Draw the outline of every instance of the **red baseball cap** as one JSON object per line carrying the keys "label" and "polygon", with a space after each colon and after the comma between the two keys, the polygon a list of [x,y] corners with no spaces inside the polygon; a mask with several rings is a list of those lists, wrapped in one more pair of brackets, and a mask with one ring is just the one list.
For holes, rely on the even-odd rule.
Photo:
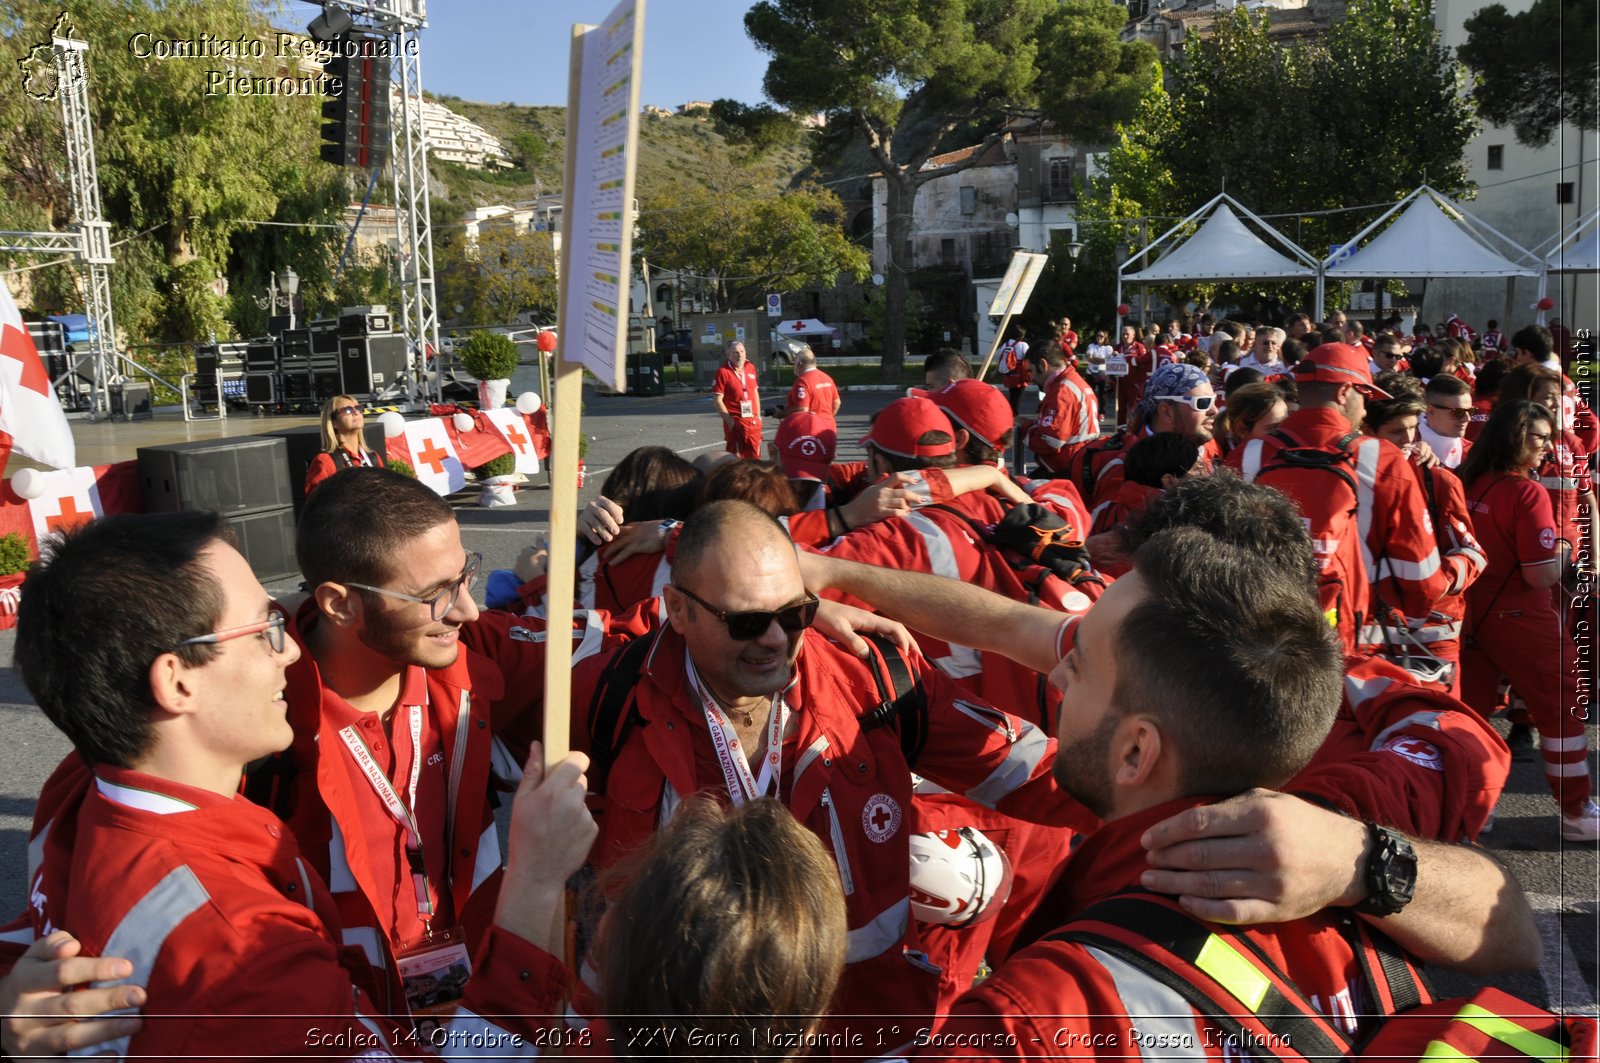
{"label": "red baseball cap", "polygon": [[[906,458],[936,457],[955,453],[954,430],[948,415],[926,398],[908,397],[893,401],[876,415],[868,433],[859,442],[864,445],[870,445],[883,452]],[[934,444],[918,444],[918,438],[931,431],[943,432],[950,437],[946,442]]]}
{"label": "red baseball cap", "polygon": [[778,427],[774,441],[785,476],[791,479],[806,479],[826,482],[836,449],[837,435],[834,421],[830,418],[808,411],[798,411],[785,418]]}
{"label": "red baseball cap", "polygon": [[1352,384],[1367,397],[1384,399],[1393,398],[1390,394],[1374,384],[1370,370],[1369,357],[1364,351],[1350,345],[1335,342],[1322,344],[1310,351],[1304,360],[1295,366],[1293,372],[1294,380],[1302,382],[1325,382],[1339,384]]}
{"label": "red baseball cap", "polygon": [[964,429],[990,448],[1002,449],[1002,442],[1013,425],[1013,416],[1008,400],[997,388],[975,379],[956,379],[928,396],[931,401],[945,412],[955,426]]}

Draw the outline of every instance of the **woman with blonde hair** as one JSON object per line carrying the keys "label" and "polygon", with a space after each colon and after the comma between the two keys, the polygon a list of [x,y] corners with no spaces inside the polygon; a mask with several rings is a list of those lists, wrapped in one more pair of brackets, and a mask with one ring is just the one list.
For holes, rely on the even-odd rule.
{"label": "woman with blonde hair", "polygon": [[1225,409],[1221,415],[1216,435],[1225,440],[1230,449],[1266,434],[1276,428],[1288,415],[1290,411],[1282,390],[1273,384],[1263,381],[1242,385],[1227,396]]}
{"label": "woman with blonde hair", "polygon": [[378,454],[365,447],[364,420],[360,403],[349,395],[338,395],[328,400],[323,407],[321,425],[323,449],[313,460],[308,468],[305,483],[305,492],[308,496],[317,486],[336,473],[353,468],[379,468],[385,465]]}

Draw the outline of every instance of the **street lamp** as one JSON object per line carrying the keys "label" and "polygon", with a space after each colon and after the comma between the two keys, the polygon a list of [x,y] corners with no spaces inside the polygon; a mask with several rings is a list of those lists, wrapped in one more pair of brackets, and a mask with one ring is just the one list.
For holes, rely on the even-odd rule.
{"label": "street lamp", "polygon": [[1076,240],[1072,240],[1067,243],[1066,248],[1071,260],[1075,262],[1078,260],[1084,247],[1083,243]]}
{"label": "street lamp", "polygon": [[281,287],[286,297],[289,330],[295,328],[294,307],[294,302],[299,286],[299,277],[291,267],[286,267],[283,274]]}

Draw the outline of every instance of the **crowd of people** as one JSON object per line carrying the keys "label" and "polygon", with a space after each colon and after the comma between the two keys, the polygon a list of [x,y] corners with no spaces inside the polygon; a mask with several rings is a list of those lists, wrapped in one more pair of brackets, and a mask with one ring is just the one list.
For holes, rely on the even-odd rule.
{"label": "crowd of people", "polygon": [[[56,539],[27,580],[16,657],[33,698],[75,746],[41,792],[30,844],[29,907],[0,934],[0,1044],[8,1054],[385,1058],[442,1055],[762,1058],[1250,1057],[1292,1028],[1304,1054],[1345,1056],[1395,1013],[1429,1003],[1424,963],[1489,975],[1538,963],[1539,933],[1519,885],[1473,841],[1491,827],[1512,754],[1491,716],[1508,712],[1513,742],[1537,740],[1565,842],[1597,841],[1577,644],[1595,547],[1594,420],[1558,367],[1562,349],[1542,326],[1472,338],[1456,318],[1426,344],[1335,317],[1260,327],[1207,319],[1085,344],[1064,320],[1046,341],[1013,336],[994,387],[953,349],[926,358],[924,386],[882,408],[862,441],[865,461],[838,461],[838,387],[803,353],[784,405],[765,412],[742,344],[733,344],[712,392],[728,452],[691,463],[664,447],[642,447],[618,464],[582,517],[577,600],[549,601],[539,551],[526,551],[493,609],[474,602],[483,559],[466,550],[450,505],[414,480],[360,460],[359,415],[329,403],[327,471],[301,514],[296,549],[307,595],[290,607],[270,601],[214,514],[110,516]],[[542,669],[550,637],[573,642],[570,754],[546,763]],[[1592,1053],[1593,1022],[1555,1020],[1537,1033]],[[1534,1029],[1536,1009],[1505,1009],[1495,1029]],[[511,801],[504,853],[493,809]],[[1041,392],[1037,417],[1020,414],[1028,385]]]}

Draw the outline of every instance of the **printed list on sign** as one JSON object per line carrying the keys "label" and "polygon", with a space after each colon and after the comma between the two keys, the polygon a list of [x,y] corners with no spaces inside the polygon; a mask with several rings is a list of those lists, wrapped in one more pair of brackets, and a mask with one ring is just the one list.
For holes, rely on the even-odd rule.
{"label": "printed list on sign", "polygon": [[642,60],[645,0],[622,0],[601,25],[584,29],[573,82],[576,89],[577,138],[568,148],[573,152],[565,215],[569,221],[562,321],[564,357],[578,362],[618,390],[624,389],[624,349],[627,333],[633,200],[638,137],[639,87]]}

